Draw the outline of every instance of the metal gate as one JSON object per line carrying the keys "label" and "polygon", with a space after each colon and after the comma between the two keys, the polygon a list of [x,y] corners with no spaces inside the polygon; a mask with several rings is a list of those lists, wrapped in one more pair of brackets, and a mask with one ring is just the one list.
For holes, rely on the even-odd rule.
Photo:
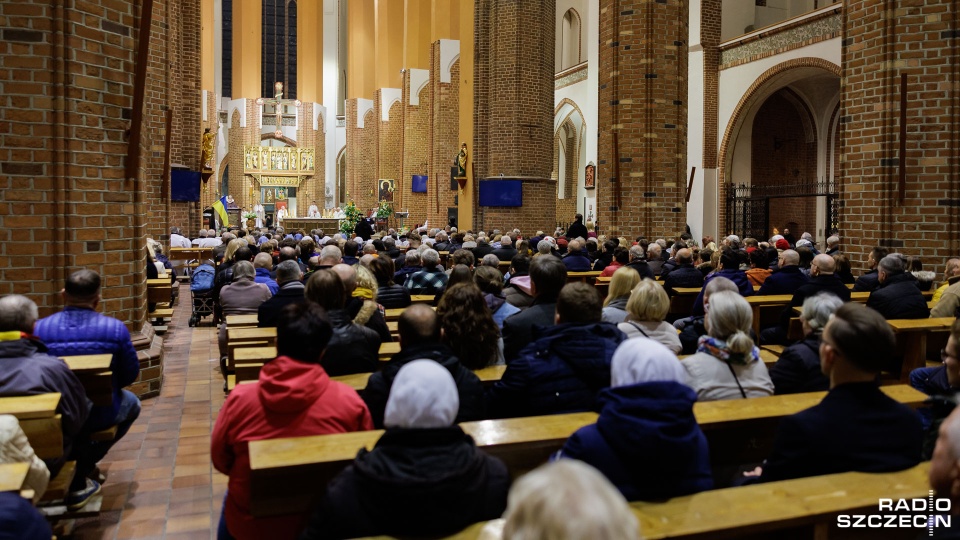
{"label": "metal gate", "polygon": [[763,241],[770,236],[769,218],[770,200],[775,198],[826,197],[826,235],[838,234],[842,204],[834,182],[808,182],[796,184],[782,184],[758,186],[731,183],[727,184],[726,197],[727,212],[726,227],[727,234],[734,234],[742,238],[752,237]]}

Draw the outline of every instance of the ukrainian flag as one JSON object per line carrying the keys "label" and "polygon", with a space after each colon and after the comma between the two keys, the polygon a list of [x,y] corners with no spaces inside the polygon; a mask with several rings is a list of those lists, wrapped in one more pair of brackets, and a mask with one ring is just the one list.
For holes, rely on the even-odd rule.
{"label": "ukrainian flag", "polygon": [[225,195],[222,197],[212,205],[213,210],[217,213],[223,226],[228,226],[228,215],[226,210],[227,206],[227,196]]}

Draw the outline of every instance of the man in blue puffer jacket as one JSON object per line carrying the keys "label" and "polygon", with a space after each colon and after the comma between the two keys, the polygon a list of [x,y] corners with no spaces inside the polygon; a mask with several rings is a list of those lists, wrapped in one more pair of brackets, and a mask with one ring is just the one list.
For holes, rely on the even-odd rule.
{"label": "man in blue puffer jacket", "polygon": [[93,406],[82,433],[92,433],[117,426],[116,437],[110,441],[92,441],[74,451],[77,456],[76,473],[66,502],[69,507],[81,505],[100,489],[98,482],[87,477],[93,473],[98,461],[104,457],[112,446],[124,436],[140,413],[140,401],[132,392],[122,389],[135,381],[139,374],[139,361],[128,330],[121,321],[96,312],[100,299],[100,275],[90,270],[79,270],[68,276],[63,293],[65,307],[63,311],[38,321],[34,332],[47,346],[52,356],[68,356],[102,354],[112,354],[111,368],[112,373],[113,399],[110,406]]}
{"label": "man in blue puffer jacket", "polygon": [[519,355],[509,363],[501,379],[486,394],[488,415],[492,417],[517,417],[589,411],[597,408],[596,396],[601,390],[610,386],[610,369],[613,353],[626,336],[612,324],[601,322],[602,307],[599,296],[593,286],[582,283],[570,283],[563,287],[557,299],[555,320],[557,325],[550,327],[535,326],[532,330],[533,340],[520,351]]}

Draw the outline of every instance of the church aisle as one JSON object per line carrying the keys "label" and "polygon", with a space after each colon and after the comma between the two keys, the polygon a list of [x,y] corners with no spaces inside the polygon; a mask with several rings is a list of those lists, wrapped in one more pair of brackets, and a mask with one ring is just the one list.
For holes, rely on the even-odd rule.
{"label": "church aisle", "polygon": [[143,400],[142,414],[125,438],[116,445],[100,466],[108,477],[103,489],[102,514],[97,518],[77,521],[74,539],[142,540],[210,540],[214,537],[228,478],[216,472],[209,461],[210,434],[218,412],[224,400],[219,370],[215,370],[217,353],[216,330],[209,325],[210,316],[200,328],[189,328],[190,300],[188,291],[178,302],[170,329],[164,337],[164,380],[160,397]]}

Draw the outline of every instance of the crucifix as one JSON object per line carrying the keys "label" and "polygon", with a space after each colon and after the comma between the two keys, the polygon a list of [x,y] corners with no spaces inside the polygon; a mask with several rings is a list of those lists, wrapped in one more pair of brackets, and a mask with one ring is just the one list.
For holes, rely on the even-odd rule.
{"label": "crucifix", "polygon": [[288,105],[293,105],[298,108],[302,105],[300,100],[287,99],[283,99],[283,82],[276,82],[274,86],[275,90],[275,97],[271,99],[269,98],[257,98],[256,103],[261,106],[268,105],[275,105],[276,130],[273,134],[278,138],[282,137],[282,130],[281,132],[283,106]]}

